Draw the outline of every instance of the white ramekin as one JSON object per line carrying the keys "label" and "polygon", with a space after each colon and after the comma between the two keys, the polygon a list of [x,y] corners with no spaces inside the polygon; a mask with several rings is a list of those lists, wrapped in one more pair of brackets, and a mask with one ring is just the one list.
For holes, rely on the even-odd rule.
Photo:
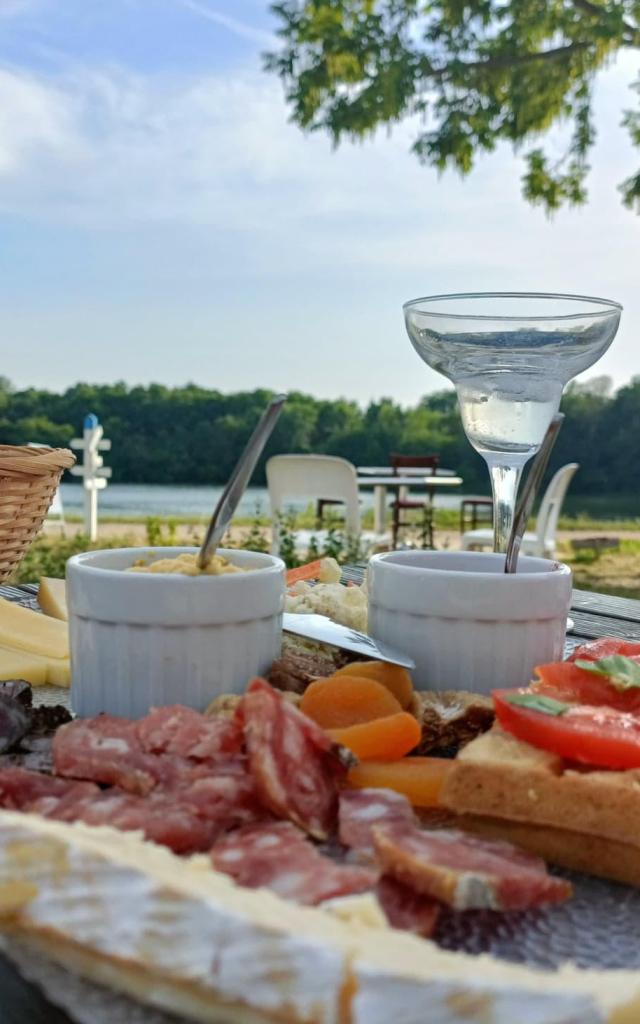
{"label": "white ramekin", "polygon": [[235,574],[193,577],[175,574],[141,574],[122,571],[142,557],[146,562],[198,550],[190,547],[152,547],[94,551],[73,556],[67,563],[67,592],[69,607],[72,680],[71,703],[76,715],[90,716],[103,712],[136,718],[146,714],[150,707],[179,703],[201,710],[219,693],[241,693],[252,676],[265,672],[280,652],[285,563],[272,555],[236,550],[219,550],[227,559],[251,571]]}
{"label": "white ramekin", "polygon": [[374,638],[389,643],[416,660],[414,679],[419,687],[434,690],[461,689],[488,694],[494,688],[528,685],[535,665],[562,659],[567,617],[571,601],[572,579],[570,567],[551,560],[520,556],[517,574],[504,574],[504,555],[474,552],[410,551],[379,554],[371,559],[368,570],[369,630]]}

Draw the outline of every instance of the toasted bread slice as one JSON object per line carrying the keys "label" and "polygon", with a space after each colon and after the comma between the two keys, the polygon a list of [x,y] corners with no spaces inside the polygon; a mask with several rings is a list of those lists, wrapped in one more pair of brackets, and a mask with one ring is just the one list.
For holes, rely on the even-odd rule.
{"label": "toasted bread slice", "polygon": [[485,838],[504,840],[541,857],[548,862],[578,871],[630,885],[640,886],[640,852],[637,846],[608,839],[598,836],[582,834],[559,828],[464,815],[458,818],[456,826]]}
{"label": "toasted bread slice", "polygon": [[567,768],[559,757],[532,747],[495,727],[467,745],[458,755],[446,778],[441,797],[442,805],[456,813],[556,828],[640,847],[640,770],[612,771]]}

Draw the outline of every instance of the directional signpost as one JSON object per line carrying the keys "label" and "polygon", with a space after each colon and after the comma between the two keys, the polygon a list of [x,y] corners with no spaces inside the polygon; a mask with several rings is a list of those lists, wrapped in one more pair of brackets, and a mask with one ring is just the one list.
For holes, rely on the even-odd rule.
{"label": "directional signpost", "polygon": [[103,466],[103,459],[99,452],[111,450],[111,441],[103,438],[103,428],[94,414],[88,414],[84,420],[83,438],[73,438],[70,443],[72,448],[83,451],[83,464],[72,467],[71,474],[83,477],[84,495],[84,530],[92,541],[97,540],[98,524],[97,507],[98,491],[107,487],[107,479],[111,477],[112,472],[111,468]]}

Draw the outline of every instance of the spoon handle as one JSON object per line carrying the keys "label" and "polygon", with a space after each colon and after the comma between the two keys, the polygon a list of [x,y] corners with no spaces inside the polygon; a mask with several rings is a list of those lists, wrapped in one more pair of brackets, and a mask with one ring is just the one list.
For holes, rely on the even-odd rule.
{"label": "spoon handle", "polygon": [[520,498],[516,507],[512,528],[507,548],[504,573],[515,573],[521,545],[527,522],[531,514],[536,494],[547,466],[550,454],[556,440],[564,419],[564,414],[558,412],[552,419],[546,432],[541,445],[531,464]]}
{"label": "spoon handle", "polygon": [[265,445],[273,430],[287,396],[278,394],[269,404],[253,432],[215,508],[204,540],[198,556],[198,565],[200,569],[205,569],[211,560],[217,547],[233,517]]}

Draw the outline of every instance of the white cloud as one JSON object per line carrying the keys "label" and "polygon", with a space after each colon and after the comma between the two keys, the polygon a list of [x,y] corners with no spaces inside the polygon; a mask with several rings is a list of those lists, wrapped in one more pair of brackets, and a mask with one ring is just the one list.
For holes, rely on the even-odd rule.
{"label": "white cloud", "polygon": [[[46,340],[55,328],[55,302],[62,306],[56,336],[76,367],[74,350],[100,320],[104,349],[122,336],[118,374],[141,380],[149,370],[149,352],[138,339],[153,338],[153,353],[164,338],[198,337],[188,365],[207,364],[212,336],[237,330],[237,289],[257,284],[270,304],[265,318],[247,319],[242,327],[252,339],[251,358],[241,351],[234,386],[246,382],[248,361],[256,383],[286,374],[288,386],[321,386],[322,374],[333,377],[329,392],[366,393],[382,388],[408,399],[425,386],[401,330],[400,302],[413,294],[470,289],[535,289],[591,291],[621,299],[627,307],[620,337],[601,368],[623,379],[637,367],[634,324],[640,315],[637,293],[637,218],[622,209],[614,185],[635,167],[638,158],[615,128],[632,74],[623,61],[605,76],[598,119],[602,137],[593,161],[592,200],[586,209],[562,212],[551,222],[520,198],[521,165],[505,148],[481,161],[467,180],[421,168],[410,154],[411,126],[406,124],[367,143],[333,150],[324,136],[305,136],[290,122],[279,82],[250,68],[199,75],[144,75],[114,67],[70,67],[61,72],[50,76],[0,69],[0,212],[45,228],[45,235],[67,241],[45,317],[35,308],[31,326],[6,318],[12,301],[0,305],[4,337],[38,338],[61,366],[57,348]],[[310,371],[306,352],[291,341],[300,338],[328,364]],[[185,356],[181,346],[169,375],[181,380]],[[117,304],[115,288],[132,281],[124,302]],[[30,349],[15,343],[16,362]],[[100,373],[111,375],[111,364],[100,360]],[[76,273],[86,274],[79,288]]]}
{"label": "white cloud", "polygon": [[67,93],[28,76],[0,68],[0,190],[3,182],[11,184],[24,173],[29,174],[37,170],[36,177],[45,176],[46,170],[41,158],[63,161],[77,158],[81,141],[77,129],[73,98]]}
{"label": "white cloud", "polygon": [[226,29],[236,35],[262,46],[272,45],[275,39],[273,35],[252,25],[211,8],[207,5],[196,0],[178,0],[179,4],[204,19],[208,20]]}

